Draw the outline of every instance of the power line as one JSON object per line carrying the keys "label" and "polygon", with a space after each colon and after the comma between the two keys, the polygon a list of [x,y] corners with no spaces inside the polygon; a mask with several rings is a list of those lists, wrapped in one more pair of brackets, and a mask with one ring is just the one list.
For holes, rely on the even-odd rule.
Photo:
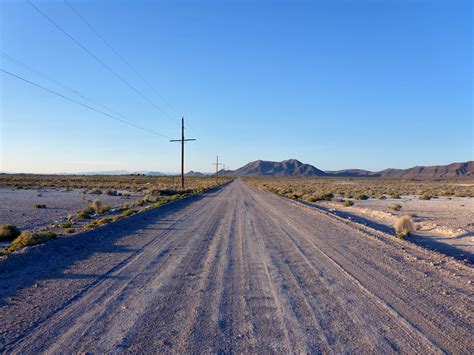
{"label": "power line", "polygon": [[181,133],[181,139],[171,139],[170,142],[180,142],[181,144],[181,186],[182,190],[184,190],[185,184],[184,165],[184,161],[185,157],[184,154],[184,150],[185,142],[191,141],[195,141],[197,139],[190,138],[192,139],[187,139],[185,138],[184,117],[182,117],[181,124],[182,122],[181,128],[182,126]]}
{"label": "power line", "polygon": [[117,73],[109,66],[70,34],[60,26],[40,9],[29,0],[26,0],[27,3],[40,14],[50,22],[60,31],[69,38],[105,68],[128,87],[158,110],[167,117],[172,118],[158,106],[156,105],[146,96]]}
{"label": "power line", "polygon": [[120,54],[118,52],[90,23],[66,0],[64,2],[75,14],[80,20],[86,24],[89,28],[109,49],[113,51],[116,56],[125,64],[127,65],[129,69],[133,71],[146,85],[154,91],[156,95],[160,97],[163,102],[176,113],[181,116],[181,113],[176,110],[143,76]]}
{"label": "power line", "polygon": [[22,81],[23,81],[31,85],[42,89],[57,96],[81,106],[89,109],[103,115],[126,124],[133,127],[147,132],[161,137],[169,139],[169,137],[160,133],[151,130],[140,126],[117,117],[109,114],[103,111],[83,103],[57,92],[47,88],[39,84],[33,82],[27,79],[0,68],[0,71]]}
{"label": "power line", "polygon": [[101,104],[95,100],[83,94],[77,90],[70,87],[62,83],[48,75],[45,74],[35,69],[23,62],[18,59],[11,56],[1,51],[0,50],[0,54],[5,57],[5,58],[22,67],[49,81],[54,83],[63,89],[71,92],[78,96],[85,101],[88,101],[95,105],[96,105],[116,115],[121,117],[126,120],[129,120],[129,118],[106,106]]}

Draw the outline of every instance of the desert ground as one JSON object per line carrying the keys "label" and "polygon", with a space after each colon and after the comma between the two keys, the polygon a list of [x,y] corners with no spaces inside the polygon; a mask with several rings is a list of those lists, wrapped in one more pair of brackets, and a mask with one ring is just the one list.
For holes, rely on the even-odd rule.
{"label": "desert ground", "polygon": [[[46,226],[51,222],[60,221],[69,214],[74,213],[90,205],[93,200],[97,199],[106,204],[116,207],[135,200],[144,196],[144,193],[123,191],[126,195],[124,196],[111,196],[104,194],[90,194],[85,191],[80,189],[68,190],[61,190],[48,188],[36,189],[25,189],[15,190],[5,187],[0,189],[0,200],[3,202],[0,206],[0,224],[13,224],[22,229],[34,229]],[[35,205],[45,205],[45,208],[35,208]]]}
{"label": "desert ground", "polygon": [[446,180],[442,181],[389,179],[359,179],[283,178],[246,178],[247,183],[264,190],[307,204],[313,205],[325,211],[354,222],[359,223],[389,234],[394,234],[394,224],[403,216],[410,216],[414,227],[408,240],[409,241],[471,263],[474,261],[474,180]]}
{"label": "desert ground", "polygon": [[238,180],[199,195],[193,195],[85,232],[4,255],[0,260],[0,351],[5,352],[146,352],[151,349],[161,352],[374,352],[473,353],[472,332],[474,273],[471,264],[422,247],[409,241],[323,210],[309,203],[276,195]]}
{"label": "desert ground", "polygon": [[36,233],[36,241],[29,240],[26,244],[36,243],[46,233],[52,234],[54,238],[58,236],[71,235],[95,228],[152,208],[156,208],[162,205],[193,194],[197,194],[229,180],[224,178],[218,182],[213,178],[208,177],[188,178],[186,189],[182,190],[178,187],[179,181],[176,177],[128,176],[98,175],[100,176],[16,175],[0,174],[0,199],[2,203],[0,207],[0,254],[12,251],[7,248],[16,249],[25,246],[17,243],[20,237],[15,241],[16,235],[6,235],[4,227],[15,228],[18,233]]}
{"label": "desert ground", "polygon": [[[349,207],[344,206],[342,202],[328,201],[322,201],[317,204],[338,215],[364,224],[368,224],[375,228],[389,232],[393,230],[393,226],[397,219],[404,215],[410,215],[417,226],[417,230],[412,233],[409,240],[424,246],[473,263],[474,259],[474,198],[466,197],[441,197],[430,200],[420,200],[418,196],[401,196],[400,199],[390,199],[382,200],[372,199],[361,201],[354,201],[354,205]],[[401,209],[395,211],[392,206],[397,206]]]}

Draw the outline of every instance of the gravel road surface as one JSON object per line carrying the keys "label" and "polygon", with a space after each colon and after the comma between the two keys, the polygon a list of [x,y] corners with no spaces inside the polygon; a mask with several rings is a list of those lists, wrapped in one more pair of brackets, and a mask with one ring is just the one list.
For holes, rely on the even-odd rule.
{"label": "gravel road surface", "polygon": [[328,352],[332,353],[365,352],[473,353],[472,329],[473,305],[472,267],[409,243],[354,225],[322,212],[253,188],[238,180],[217,191],[171,204],[74,237],[64,238],[0,259],[0,351],[24,353],[47,352],[265,352]]}

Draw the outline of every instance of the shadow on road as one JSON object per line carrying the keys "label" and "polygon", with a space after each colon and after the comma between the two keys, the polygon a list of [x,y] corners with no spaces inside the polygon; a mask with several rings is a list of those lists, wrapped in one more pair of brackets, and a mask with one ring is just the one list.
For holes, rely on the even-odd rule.
{"label": "shadow on road", "polygon": [[[8,305],[8,299],[13,298],[23,289],[34,285],[41,287],[41,280],[62,279],[88,279],[94,284],[103,279],[112,277],[111,273],[115,271],[115,267],[106,270],[101,274],[84,275],[64,272],[71,269],[75,263],[88,258],[95,254],[101,253],[105,257],[113,253],[121,253],[126,254],[120,264],[144,250],[153,239],[139,248],[135,249],[120,245],[119,242],[122,238],[133,235],[139,231],[161,222],[174,222],[168,216],[204,198],[212,198],[223,186],[213,189],[201,195],[193,196],[164,205],[158,208],[133,215],[127,218],[93,230],[66,237],[62,237],[40,246],[27,248],[13,254],[6,256],[4,260],[0,261],[0,307]],[[164,226],[158,228],[154,227],[153,230],[175,230],[172,224],[168,227]]]}

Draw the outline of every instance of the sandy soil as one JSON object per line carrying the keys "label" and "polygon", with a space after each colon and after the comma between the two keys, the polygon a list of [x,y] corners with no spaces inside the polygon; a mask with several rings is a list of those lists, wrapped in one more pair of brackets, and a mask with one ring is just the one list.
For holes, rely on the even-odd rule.
{"label": "sandy soil", "polygon": [[176,202],[80,235],[56,240],[42,246],[29,248],[0,262],[0,351],[25,353],[46,352],[263,352],[337,352],[472,353],[473,273],[471,266],[302,204],[246,186],[239,180],[217,191]]}
{"label": "sandy soil", "polygon": [[[70,213],[75,213],[81,209],[89,205],[93,200],[98,199],[104,203],[113,206],[118,206],[137,199],[138,195],[133,195],[129,198],[117,196],[99,195],[85,194],[80,190],[65,191],[49,189],[31,190],[13,190],[9,188],[0,188],[0,224],[11,224],[15,225],[21,229],[33,229],[47,225],[52,222],[64,219]],[[35,204],[44,204],[48,208],[40,209],[34,207]]]}
{"label": "sandy soil", "polygon": [[[400,199],[388,199],[384,200],[372,199],[361,201],[354,201],[355,205],[350,207],[344,207],[342,203],[332,202],[321,202],[317,204],[328,209],[335,209],[340,216],[364,223],[381,230],[393,233],[393,225],[398,218],[403,215],[411,215],[418,228],[411,240],[425,246],[474,263],[474,198],[468,198],[454,197],[450,199],[443,197],[430,200],[421,200],[413,196],[404,196]],[[387,207],[394,204],[400,204],[402,207],[400,211],[395,211]]]}
{"label": "sandy soil", "polygon": [[[453,235],[458,231],[461,233],[465,232],[474,233],[474,198],[464,197],[453,197],[449,199],[445,197],[441,197],[429,200],[422,200],[413,196],[402,196],[402,199],[391,199],[383,200],[373,199],[362,201],[355,201],[356,207],[365,208],[375,211],[382,211],[389,212],[395,215],[403,215],[408,214],[412,215],[417,222],[431,222],[434,229],[437,226],[444,226],[451,230]],[[403,208],[399,211],[391,211],[388,206],[398,202]]]}

